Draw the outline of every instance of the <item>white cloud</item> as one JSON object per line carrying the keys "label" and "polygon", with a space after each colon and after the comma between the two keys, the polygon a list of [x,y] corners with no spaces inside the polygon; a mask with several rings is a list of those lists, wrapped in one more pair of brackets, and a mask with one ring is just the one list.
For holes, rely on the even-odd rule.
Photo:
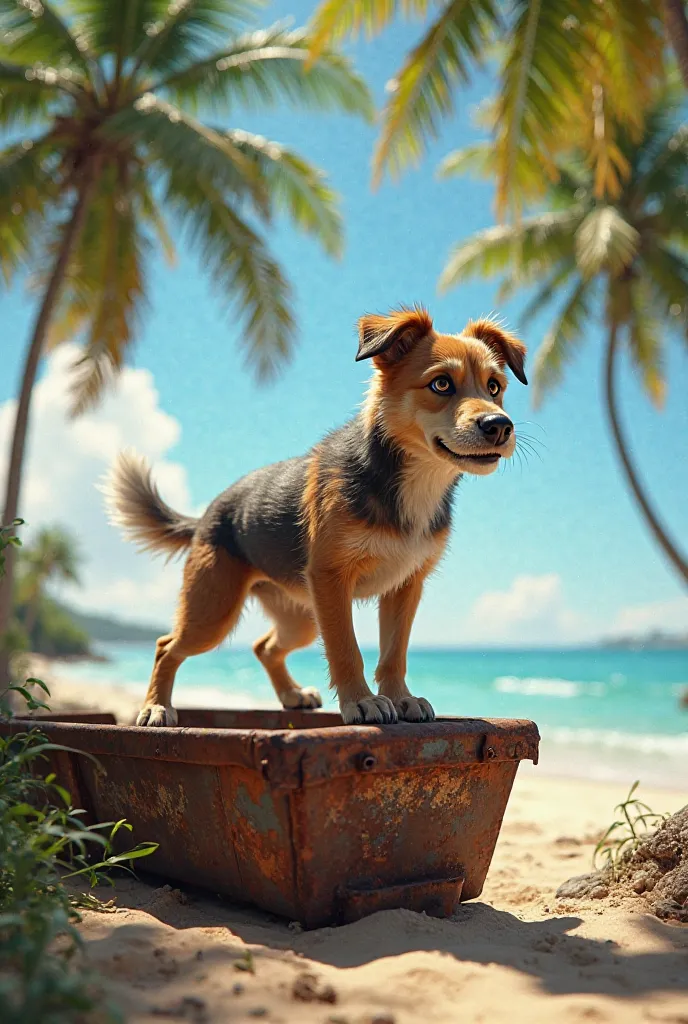
{"label": "white cloud", "polygon": [[688,634],[688,597],[680,596],[672,600],[661,601],[638,605],[623,607],[618,611],[609,632],[612,636],[641,635],[658,630],[673,633]]}
{"label": "white cloud", "polygon": [[555,573],[517,576],[505,591],[486,591],[476,600],[469,613],[463,633],[468,643],[511,643],[520,645],[562,643],[573,642],[580,639],[586,631],[581,617],[566,605],[561,577]]}
{"label": "white cloud", "polygon": [[[180,567],[137,553],[106,521],[101,494],[95,487],[119,451],[130,445],[153,461],[156,478],[167,500],[181,511],[190,511],[191,503],[185,468],[166,457],[180,437],[180,423],[161,409],[152,376],[147,370],[126,368],[120,375],[116,389],[107,394],[97,409],[71,422],[67,416],[70,368],[80,351],[76,346],[66,345],[55,351],[47,360],[46,371],[34,390],[20,513],[27,523],[26,539],[37,526],[55,523],[68,526],[78,538],[86,558],[82,573],[84,587],[63,592],[66,599],[88,611],[115,613],[128,620],[166,624],[170,620],[179,585]],[[0,406],[0,481],[5,479],[9,441],[16,407],[14,400]]]}

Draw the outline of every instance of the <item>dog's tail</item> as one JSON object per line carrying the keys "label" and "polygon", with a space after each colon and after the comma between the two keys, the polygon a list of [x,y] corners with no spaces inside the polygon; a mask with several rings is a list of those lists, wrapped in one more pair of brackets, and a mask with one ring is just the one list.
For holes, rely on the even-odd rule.
{"label": "dog's tail", "polygon": [[132,539],[142,550],[153,550],[167,553],[170,558],[191,545],[199,519],[182,515],[173,510],[162,498],[157,487],[152,480],[151,469],[146,459],[130,450],[120,453],[100,490],[104,493],[109,521],[120,528],[128,539]]}

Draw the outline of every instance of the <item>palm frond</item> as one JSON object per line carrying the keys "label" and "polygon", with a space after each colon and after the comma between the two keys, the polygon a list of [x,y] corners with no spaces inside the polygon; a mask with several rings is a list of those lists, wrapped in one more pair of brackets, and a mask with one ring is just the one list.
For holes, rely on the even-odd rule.
{"label": "palm frond", "polygon": [[58,5],[44,0],[0,0],[0,57],[9,58],[16,63],[34,64],[39,63],[55,67],[66,64],[81,71],[85,76],[89,74],[87,37],[82,33],[78,22],[73,32],[57,11]]}
{"label": "palm frond", "polygon": [[48,132],[40,137],[10,146],[0,152],[0,272],[6,282],[10,281],[14,272],[29,259],[47,211],[59,193],[59,186],[47,163],[55,148],[52,132]]}
{"label": "palm frond", "polygon": [[179,69],[188,63],[190,55],[215,50],[228,36],[236,34],[237,27],[249,17],[255,7],[250,0],[178,0],[178,3],[164,4],[158,19],[146,26],[146,37],[139,45],[134,55],[135,66],[132,77],[139,68],[167,73]]}
{"label": "palm frond", "polygon": [[533,368],[534,388],[534,403],[537,408],[543,401],[544,393],[553,390],[560,382],[566,366],[573,357],[583,338],[583,328],[590,315],[590,306],[593,284],[580,277],[564,307],[553,326],[549,330],[536,354]]}
{"label": "palm frond", "polygon": [[407,16],[414,15],[421,17],[425,16],[430,5],[429,0],[403,0],[399,3],[395,0],[325,0],[316,11],[312,21],[312,41],[311,46],[313,57],[317,57],[325,47],[335,45],[347,37],[355,38],[363,31],[369,39],[380,33],[396,15],[399,9]]}
{"label": "palm frond", "polygon": [[31,122],[64,112],[69,101],[78,94],[78,83],[82,80],[66,70],[60,70],[15,64],[0,59],[0,124],[7,129],[19,125],[25,129]]}
{"label": "palm frond", "polygon": [[654,240],[649,250],[644,253],[643,268],[656,292],[655,304],[658,308],[658,314],[669,318],[669,322],[683,335],[685,341],[688,342],[688,259],[685,254],[674,249],[669,242]]}
{"label": "palm frond", "polygon": [[[451,178],[467,174],[486,180],[494,180],[498,170],[498,152],[492,142],[479,142],[448,154],[441,162],[437,170],[437,177],[442,178]],[[516,153],[513,174],[514,187],[519,196],[536,195],[543,187],[543,174],[541,161],[522,147]],[[560,184],[562,170],[558,169],[559,178],[555,184]]]}
{"label": "palm frond", "polygon": [[240,105],[250,109],[262,108],[284,101],[306,108],[341,111],[361,115],[371,121],[373,116],[372,99],[363,79],[354,71],[350,62],[340,54],[325,50],[307,70],[311,39],[306,30],[288,31],[281,23],[266,29],[244,34],[233,41],[231,45],[220,51],[160,80],[153,88],[164,92],[177,102],[185,104],[190,111],[207,104],[214,109],[228,110]]}
{"label": "palm frond", "polygon": [[665,77],[664,54],[666,42],[660,7],[654,0],[633,0],[632,3],[619,2],[596,5],[594,32],[594,44],[598,57],[596,65],[611,117],[637,144],[643,131],[646,111],[651,107],[658,83]]}
{"label": "palm frond", "polygon": [[466,242],[461,243],[454,248],[440,278],[439,289],[445,291],[476,275],[492,276],[509,271],[525,283],[531,283],[533,276],[547,271],[554,262],[572,258],[575,234],[582,217],[581,211],[575,206],[568,210],[539,215],[514,224],[500,225],[479,232]]}
{"label": "palm frond", "polygon": [[[525,329],[536,316],[557,297],[561,288],[567,285],[572,277],[578,272],[574,257],[570,257],[559,260],[552,271],[542,280],[542,273],[531,275],[531,283],[537,283],[537,288],[535,293],[529,301],[519,317],[520,326]],[[505,277],[499,288],[497,299],[500,304],[510,299],[526,285],[521,274],[515,273]]]}
{"label": "palm frond", "polygon": [[437,138],[441,119],[452,111],[456,83],[469,81],[471,69],[481,61],[486,43],[498,20],[498,5],[496,0],[449,0],[419,44],[410,53],[392,86],[393,90],[383,112],[382,129],[373,159],[373,181],[379,182],[385,169],[395,177],[408,166],[419,162],[429,140]]}
{"label": "palm frond", "polygon": [[[98,57],[114,57],[121,70],[124,63],[148,37],[148,33],[165,15],[170,5],[169,0],[114,0],[108,3],[101,0],[70,0],[70,7],[79,21],[80,29],[91,51]],[[183,4],[186,0],[177,0]]]}
{"label": "palm frond", "polygon": [[[555,157],[557,136],[567,113],[567,97],[578,76],[582,50],[586,45],[586,36],[579,20],[571,17],[571,4],[566,0],[519,0],[514,6],[514,19],[501,72],[499,100],[497,105],[495,145],[497,161],[496,204],[500,216],[523,195],[516,187],[515,172],[519,152],[523,152],[538,160],[546,174],[552,179],[556,179]],[[544,177],[540,174],[540,192]]]}
{"label": "palm frond", "polygon": [[130,183],[128,166],[122,162],[111,164],[99,180],[97,194],[92,198],[84,227],[69,266],[62,299],[49,340],[54,345],[81,331],[86,330],[85,348],[74,367],[74,379],[70,390],[72,399],[71,414],[77,416],[94,404],[122,366],[137,333],[138,322],[145,305],[145,262],[151,243],[141,231],[137,188]]}
{"label": "palm frond", "polygon": [[295,325],[291,308],[291,290],[278,265],[267,251],[264,242],[211,183],[199,175],[191,182],[172,173],[168,179],[166,201],[188,232],[192,244],[198,251],[204,266],[210,272],[221,296],[237,309],[246,323],[238,333],[238,341],[244,349],[247,362],[261,378],[269,377],[291,354],[295,338]]}
{"label": "palm frond", "polygon": [[127,107],[105,121],[101,129],[103,137],[125,143],[131,149],[139,145],[146,146],[152,160],[159,163],[166,170],[173,168],[177,174],[185,174],[190,181],[197,173],[212,182],[218,189],[230,191],[236,196],[249,199],[264,217],[269,213],[268,199],[254,165],[234,142],[231,135],[219,132],[205,125],[166,101],[148,92],[131,107]]}
{"label": "palm frond", "polygon": [[264,190],[270,204],[288,213],[296,227],[317,238],[330,255],[340,256],[343,248],[343,225],[338,206],[338,198],[328,185],[324,173],[290,150],[276,143],[244,131],[233,131],[228,134],[234,146],[255,165],[257,174],[264,183]]}
{"label": "palm frond", "polygon": [[618,275],[631,265],[638,251],[640,237],[637,230],[626,220],[617,208],[609,205],[596,206],[587,215],[576,232],[576,250],[578,265],[585,276],[590,277],[602,271],[607,271],[613,275]]}
{"label": "palm frond", "polygon": [[638,372],[645,391],[651,401],[657,408],[661,408],[664,402],[666,389],[663,365],[662,325],[659,319],[654,315],[652,299],[647,286],[642,280],[638,279],[633,281],[630,287],[630,305],[632,313],[627,326],[629,352],[633,363]]}

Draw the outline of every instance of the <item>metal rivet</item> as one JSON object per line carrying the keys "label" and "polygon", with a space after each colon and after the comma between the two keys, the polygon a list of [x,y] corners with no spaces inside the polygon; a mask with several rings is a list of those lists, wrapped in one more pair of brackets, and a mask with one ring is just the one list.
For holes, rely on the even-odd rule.
{"label": "metal rivet", "polygon": [[369,753],[360,755],[359,762],[359,766],[361,770],[365,771],[369,771],[373,769],[376,763],[376,757]]}

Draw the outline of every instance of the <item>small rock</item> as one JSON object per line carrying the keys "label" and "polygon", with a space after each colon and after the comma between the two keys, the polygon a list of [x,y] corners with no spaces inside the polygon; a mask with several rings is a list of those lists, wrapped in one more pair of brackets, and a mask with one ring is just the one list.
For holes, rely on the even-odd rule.
{"label": "small rock", "polygon": [[682,923],[688,923],[688,904],[679,905],[678,901],[671,899],[661,899],[655,902],[653,909],[656,916],[663,920],[674,921]]}
{"label": "small rock", "polygon": [[606,898],[609,894],[609,890],[607,886],[599,884],[595,886],[590,892],[590,897],[594,899],[601,899]]}
{"label": "small rock", "polygon": [[243,984],[236,982],[232,987],[232,994],[236,996],[240,996],[244,992],[245,988]]}
{"label": "small rock", "polygon": [[368,1024],[395,1024],[395,1017],[391,1014],[381,1014],[373,1017],[369,1020]]}
{"label": "small rock", "polygon": [[264,1007],[255,1007],[247,1010],[247,1015],[251,1017],[257,1018],[261,1018],[267,1016],[268,1010]]}
{"label": "small rock", "polygon": [[557,890],[556,897],[560,899],[582,898],[591,896],[594,889],[605,887],[602,885],[603,877],[601,872],[593,872],[586,874],[572,877],[563,883]]}
{"label": "small rock", "polygon": [[296,978],[292,987],[292,998],[304,1002],[316,1002],[329,1003],[334,1004],[337,1000],[337,996],[333,987],[328,984],[322,984],[314,974],[307,972],[301,974]]}

